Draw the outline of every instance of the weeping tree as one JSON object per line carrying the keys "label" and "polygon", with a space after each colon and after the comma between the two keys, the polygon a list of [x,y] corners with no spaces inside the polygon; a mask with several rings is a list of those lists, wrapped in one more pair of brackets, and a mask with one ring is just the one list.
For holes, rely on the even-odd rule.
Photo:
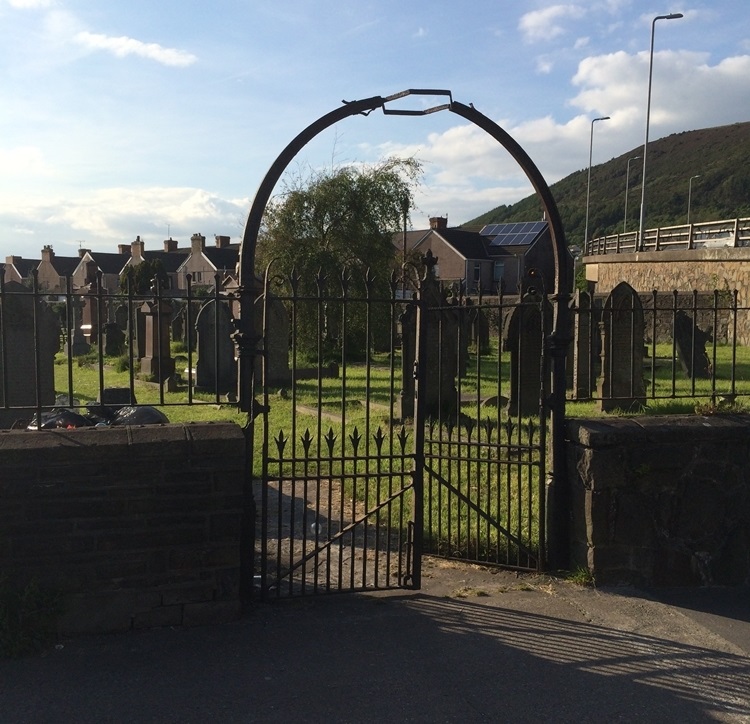
{"label": "weeping tree", "polygon": [[[259,272],[271,261],[273,273],[296,285],[296,294],[310,300],[297,305],[297,344],[302,353],[314,358],[318,348],[318,334],[322,335],[324,356],[336,360],[344,350],[348,358],[360,358],[371,349],[386,345],[389,339],[390,320],[384,306],[374,306],[370,316],[370,336],[368,340],[366,304],[354,300],[365,298],[368,275],[370,279],[370,298],[383,300],[390,296],[390,273],[401,261],[392,241],[394,234],[403,229],[404,217],[413,206],[413,193],[421,177],[421,165],[417,160],[389,158],[371,166],[343,166],[335,169],[311,173],[308,177],[286,180],[283,190],[267,207],[258,241]],[[343,304],[342,278],[352,301]]]}

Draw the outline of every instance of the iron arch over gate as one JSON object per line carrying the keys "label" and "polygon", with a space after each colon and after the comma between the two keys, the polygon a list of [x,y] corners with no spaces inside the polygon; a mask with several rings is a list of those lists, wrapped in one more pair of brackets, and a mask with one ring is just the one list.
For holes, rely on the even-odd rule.
{"label": "iron arch over gate", "polygon": [[[411,89],[386,97],[377,96],[350,102],[319,118],[291,141],[273,163],[261,183],[253,201],[245,227],[240,251],[239,290],[240,312],[234,335],[238,359],[238,401],[240,409],[248,413],[248,497],[261,499],[261,515],[260,548],[255,551],[256,564],[250,567],[263,595],[284,590],[291,594],[389,585],[390,576],[397,577],[397,585],[420,586],[420,565],[426,508],[431,518],[434,501],[425,499],[424,472],[453,502],[449,505],[465,506],[468,513],[464,536],[473,536],[476,527],[476,549],[480,547],[478,530],[491,527],[518,548],[516,563],[508,559],[505,563],[518,568],[562,567],[566,563],[567,517],[567,492],[564,455],[565,377],[565,359],[568,343],[568,305],[572,282],[572,272],[561,219],[548,185],[531,159],[509,134],[473,107],[453,100],[450,90]],[[321,481],[332,482],[334,446],[340,444],[340,468],[336,474],[343,481],[351,477],[351,486],[356,486],[357,474],[351,474],[351,464],[357,469],[360,434],[355,426],[352,434],[342,429],[339,444],[332,426],[326,435],[321,431],[322,418],[319,410],[317,417],[317,437],[318,457],[315,461],[290,459],[285,449],[288,438],[281,431],[277,440],[271,440],[266,416],[269,408],[267,385],[263,385],[264,403],[255,400],[259,385],[257,359],[267,355],[267,346],[256,322],[257,300],[269,300],[268,278],[263,290],[259,292],[255,266],[255,252],[263,214],[278,181],[297,153],[318,134],[339,121],[354,115],[367,115],[378,108],[388,115],[423,115],[444,110],[455,113],[481,128],[499,142],[520,165],[540,198],[550,230],[550,252],[554,258],[554,290],[542,300],[522,300],[518,307],[536,304],[543,314],[536,314],[540,320],[547,319],[546,308],[551,308],[549,324],[542,322],[540,329],[539,417],[541,433],[532,420],[528,423],[529,437],[515,437],[513,431],[522,429],[520,416],[517,425],[509,419],[502,423],[508,438],[501,442],[500,412],[495,425],[468,421],[469,440],[450,440],[455,422],[432,418],[419,401],[430,384],[424,364],[419,365],[420,353],[426,356],[428,348],[418,330],[426,328],[428,318],[441,319],[454,312],[435,295],[430,302],[430,273],[422,281],[414,309],[416,317],[414,440],[411,454],[406,452],[406,427],[397,434],[391,430],[389,460],[399,458],[400,474],[385,473],[381,460],[384,436],[380,426],[372,437],[378,453],[364,455],[364,477],[366,491],[373,476],[378,477],[376,503],[357,512],[357,494],[342,481],[337,495],[352,499],[351,515],[341,513],[337,527],[328,521],[324,532],[316,521],[321,518]],[[482,504],[482,490],[472,494],[473,487],[467,480],[462,490],[461,476],[485,463],[493,465],[492,476],[501,477],[500,466],[517,468],[518,480],[512,483],[520,489],[522,477],[528,482],[533,470],[542,481],[538,492],[522,504],[520,500],[506,501],[507,515],[501,520],[499,491],[496,507],[491,511],[489,487]],[[368,529],[376,529],[378,542],[383,517],[387,519],[388,537],[392,535],[394,502],[407,491],[413,496],[407,507],[412,517],[396,537],[397,559],[391,572],[391,558],[386,559],[383,577],[378,577],[380,548],[387,549],[390,543],[377,542],[374,550],[363,550],[361,564],[348,563],[346,578],[351,574],[351,586],[344,579],[340,563],[332,584],[331,549],[338,545],[338,561],[342,559],[344,545],[350,547],[352,561],[357,544],[367,549]],[[447,103],[425,110],[402,110],[389,108],[388,104],[409,95],[445,96]],[[457,460],[458,486],[446,478],[444,470],[430,465],[428,458]],[[256,419],[260,415],[265,419],[260,441],[261,471],[253,469],[256,435]],[[300,447],[308,454],[315,437],[308,428],[300,439]],[[511,307],[501,299],[492,307],[501,317]],[[380,496],[381,478],[390,476],[388,493]],[[366,446],[369,452],[370,401],[368,392]],[[433,437],[436,425],[441,431],[445,423],[449,438]],[[480,399],[479,354],[477,350],[477,411]],[[275,543],[268,547],[269,528],[274,528]],[[491,452],[495,447],[505,449],[506,459]],[[355,582],[354,567],[361,565],[362,577]],[[479,425],[486,427],[486,438],[480,443]],[[447,537],[454,536],[449,510]],[[329,487],[326,497],[329,513],[333,494]],[[300,499],[302,507],[295,523],[295,510]],[[462,452],[473,444],[477,445],[475,453]],[[536,516],[535,533],[531,534],[531,518]],[[358,524],[364,525],[364,537],[356,532]],[[322,579],[315,572],[321,567],[326,570]],[[476,425],[476,444],[471,441],[472,431]],[[353,453],[345,454],[345,445],[353,446]],[[296,303],[296,293],[284,301]],[[270,466],[278,466],[278,472],[269,474]],[[295,472],[297,463],[303,467],[304,473]],[[498,393],[495,403],[499,411],[501,398]],[[522,531],[521,517],[529,528]],[[502,367],[498,346],[498,371]],[[529,536],[537,538],[536,544],[529,543]],[[444,543],[450,556],[451,542]],[[292,388],[295,384],[295,370],[292,370]],[[393,476],[401,487],[393,488]],[[511,484],[508,476],[507,488],[510,497]],[[369,470],[372,464],[378,470],[374,473]],[[436,455],[428,452],[435,449],[441,451]],[[348,301],[344,290],[344,308]],[[549,420],[549,437],[545,432]]]}

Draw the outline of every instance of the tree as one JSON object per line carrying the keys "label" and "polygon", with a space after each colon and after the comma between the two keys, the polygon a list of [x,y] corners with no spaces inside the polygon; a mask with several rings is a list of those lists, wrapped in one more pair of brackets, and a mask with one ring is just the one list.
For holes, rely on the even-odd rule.
{"label": "tree", "polygon": [[[421,165],[416,159],[396,159],[391,158],[372,166],[346,166],[311,174],[310,178],[287,181],[283,192],[268,205],[259,237],[258,254],[261,270],[273,261],[273,273],[289,279],[298,279],[297,294],[326,301],[298,308],[298,342],[303,352],[314,354],[317,348],[317,323],[319,308],[323,308],[322,331],[328,357],[340,354],[344,342],[347,356],[359,355],[388,335],[388,320],[379,315],[374,326],[371,320],[371,340],[366,340],[365,307],[361,304],[347,305],[346,340],[342,339],[342,302],[341,278],[349,279],[347,295],[363,297],[368,270],[372,277],[371,296],[383,298],[389,294],[389,281],[396,257],[392,239],[394,234],[403,229],[404,213],[413,207],[413,192],[421,175]],[[325,276],[325,288],[318,288]]]}
{"label": "tree", "polygon": [[160,259],[154,260],[145,259],[137,265],[129,264],[120,279],[120,287],[122,292],[127,292],[129,283],[132,287],[133,293],[140,295],[149,293],[153,285],[153,280],[158,277],[162,290],[169,288],[169,278],[164,268],[163,264]]}

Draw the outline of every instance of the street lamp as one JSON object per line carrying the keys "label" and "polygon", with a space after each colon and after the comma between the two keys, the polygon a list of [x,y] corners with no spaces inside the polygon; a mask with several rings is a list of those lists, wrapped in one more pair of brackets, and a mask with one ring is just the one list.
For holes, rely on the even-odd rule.
{"label": "street lamp", "polygon": [[631,161],[633,161],[641,159],[641,156],[628,158],[627,165],[626,177],[625,198],[624,220],[623,229],[623,233],[626,233],[628,210],[628,203],[629,181],[629,170]]}
{"label": "street lamp", "polygon": [[609,120],[610,116],[594,118],[591,122],[590,142],[587,190],[584,241],[584,250],[588,241],[589,213],[590,190],[593,142],[594,124],[599,121]]}
{"label": "street lamp", "polygon": [[688,202],[687,215],[687,224],[690,225],[691,200],[692,194],[692,184],[693,180],[701,177],[701,175],[695,175],[689,178],[689,184]]}
{"label": "street lamp", "polygon": [[645,195],[646,181],[647,151],[649,135],[649,129],[651,98],[653,62],[655,25],[658,20],[664,19],[669,20],[683,18],[683,13],[671,13],[669,14],[656,16],[653,20],[651,26],[651,33],[648,88],[646,119],[645,138],[643,154],[643,169],[641,182],[642,186],[638,245],[642,250],[644,247],[643,236],[645,217]]}

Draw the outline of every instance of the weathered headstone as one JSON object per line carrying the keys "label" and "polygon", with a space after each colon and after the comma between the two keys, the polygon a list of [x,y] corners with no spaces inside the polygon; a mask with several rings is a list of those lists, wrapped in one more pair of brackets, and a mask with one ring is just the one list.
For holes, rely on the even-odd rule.
{"label": "weathered headstone", "polygon": [[65,353],[74,356],[79,356],[87,354],[90,350],[90,346],[86,340],[81,327],[82,323],[82,311],[84,304],[83,300],[78,294],[68,297],[70,306],[71,322],[72,327],[68,332],[68,337],[65,344]]}
{"label": "weathered headstone", "polygon": [[491,353],[489,322],[482,308],[474,304],[470,298],[466,300],[466,304],[469,316],[470,334],[471,343],[479,355],[485,355]]}
{"label": "weathered headstone", "polygon": [[575,399],[580,400],[589,400],[596,387],[597,372],[595,359],[598,355],[598,339],[593,333],[596,328],[593,322],[591,297],[587,292],[578,290],[575,294],[574,299],[573,332],[573,343],[568,350],[572,355],[572,387]]}
{"label": "weathered headstone", "polygon": [[[54,358],[59,348],[60,336],[59,318],[44,301],[37,300],[36,305],[36,315],[34,297],[28,288],[15,282],[9,282],[4,285],[5,292],[0,300],[0,318],[2,322],[2,333],[0,337],[0,380],[4,380],[4,385],[0,383],[0,406],[27,406],[32,407],[37,405],[52,406],[55,400],[54,367]],[[0,427],[9,428],[16,419],[32,416],[25,411],[0,409]]]}
{"label": "weathered headstone", "polygon": [[[289,363],[290,329],[289,315],[283,303],[271,294],[266,301],[263,296],[257,300],[255,308],[255,327],[259,334],[263,333],[263,344],[265,360],[265,384],[270,387],[283,387],[289,385],[291,377]],[[259,355],[256,359],[256,379],[260,380],[262,371],[262,360]]]}
{"label": "weathered headstone", "polygon": [[424,375],[425,387],[420,392],[424,401],[424,408],[426,416],[439,417],[452,416],[457,410],[457,397],[456,382],[459,366],[458,340],[459,336],[459,321],[454,309],[447,305],[444,293],[435,277],[434,269],[437,259],[428,251],[424,259],[426,274],[420,286],[419,297],[421,304],[418,309],[417,320],[417,338],[423,350],[423,356],[420,360],[420,365],[425,365],[428,372]]}
{"label": "weathered headstone", "polygon": [[112,321],[105,324],[103,328],[103,352],[105,356],[117,357],[123,354],[125,350],[125,334],[116,322]]}
{"label": "weathered headstone", "polygon": [[683,310],[677,310],[675,317],[674,326],[675,344],[681,367],[686,376],[691,379],[695,378],[706,379],[711,378],[711,363],[706,352],[706,343],[712,339],[710,335],[695,325],[692,318]]}
{"label": "weathered headstone", "polygon": [[399,321],[401,332],[401,373],[402,385],[399,398],[400,416],[401,421],[414,417],[414,395],[415,391],[414,366],[416,355],[416,302],[410,301],[399,317]]}
{"label": "weathered headstone", "polygon": [[234,354],[234,345],[230,336],[233,329],[228,304],[224,301],[217,302],[212,299],[204,304],[196,319],[197,344],[196,385],[197,390],[220,394],[225,394],[236,387],[236,364]]}
{"label": "weathered headstone", "polygon": [[508,396],[508,413],[513,416],[530,416],[538,414],[541,396],[540,389],[543,342],[542,309],[545,309],[548,323],[550,310],[543,297],[535,292],[527,292],[506,319],[505,342],[507,349],[510,353],[510,374]]}
{"label": "weathered headstone", "polygon": [[601,338],[601,373],[597,391],[600,399],[600,407],[602,411],[610,411],[619,409],[631,411],[639,410],[645,406],[645,389],[643,377],[643,356],[645,324],[642,304],[636,291],[626,282],[621,282],[609,294],[602,309],[602,316],[600,324]]}
{"label": "weathered headstone", "polygon": [[146,302],[139,308],[145,323],[144,343],[144,354],[140,361],[142,374],[159,382],[163,382],[169,377],[173,375],[175,370],[175,363],[170,350],[170,334],[171,304],[163,299],[158,302]]}

